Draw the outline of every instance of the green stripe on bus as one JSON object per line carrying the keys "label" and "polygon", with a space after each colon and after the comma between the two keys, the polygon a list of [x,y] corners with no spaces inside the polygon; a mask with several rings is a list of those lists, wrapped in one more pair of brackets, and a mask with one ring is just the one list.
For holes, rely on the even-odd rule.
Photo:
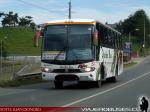
{"label": "green stripe on bus", "polygon": [[100,67],[99,67],[96,73],[96,80],[98,80],[100,75]]}

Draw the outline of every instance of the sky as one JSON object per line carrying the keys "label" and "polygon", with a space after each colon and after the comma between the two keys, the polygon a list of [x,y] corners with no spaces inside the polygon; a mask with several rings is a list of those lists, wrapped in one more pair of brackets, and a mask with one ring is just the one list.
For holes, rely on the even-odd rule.
{"label": "sky", "polygon": [[[100,21],[104,23],[107,22],[110,24],[112,24],[128,18],[129,15],[134,14],[134,12],[140,9],[144,9],[149,17],[150,17],[150,0],[71,0],[72,2],[72,18],[78,18],[95,19]],[[7,13],[10,11],[14,11],[12,12],[18,13],[19,17],[28,16],[32,16],[34,21],[36,24],[40,24],[44,23],[48,21],[55,20],[67,19],[68,17],[68,4],[69,0],[0,0],[0,12],[4,12]]]}

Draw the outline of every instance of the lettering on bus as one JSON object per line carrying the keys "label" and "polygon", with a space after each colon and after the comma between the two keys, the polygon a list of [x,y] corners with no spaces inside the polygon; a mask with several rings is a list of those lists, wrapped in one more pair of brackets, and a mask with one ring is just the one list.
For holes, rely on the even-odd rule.
{"label": "lettering on bus", "polygon": [[112,58],[112,53],[111,55],[110,49],[108,52],[104,52],[102,56],[104,57],[102,58]]}

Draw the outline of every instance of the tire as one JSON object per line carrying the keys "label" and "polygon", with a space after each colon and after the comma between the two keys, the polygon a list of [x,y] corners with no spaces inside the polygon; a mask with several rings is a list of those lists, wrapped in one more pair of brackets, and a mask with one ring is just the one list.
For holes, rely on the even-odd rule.
{"label": "tire", "polygon": [[54,81],[55,88],[57,89],[61,89],[63,86],[63,81]]}
{"label": "tire", "polygon": [[97,88],[101,87],[102,83],[102,81],[100,79],[99,81],[95,81],[94,83],[95,87],[99,87]]}
{"label": "tire", "polygon": [[110,78],[111,82],[116,83],[117,82],[117,78],[116,77],[118,76],[115,76]]}

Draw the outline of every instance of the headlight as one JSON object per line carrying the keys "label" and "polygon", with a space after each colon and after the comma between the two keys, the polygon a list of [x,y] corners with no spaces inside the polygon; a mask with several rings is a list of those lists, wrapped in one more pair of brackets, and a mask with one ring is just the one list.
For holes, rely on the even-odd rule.
{"label": "headlight", "polygon": [[91,72],[95,70],[95,68],[93,67],[88,67],[84,69],[86,73],[87,72]]}
{"label": "headlight", "polygon": [[44,72],[48,72],[50,70],[47,68],[41,68],[41,71]]}

